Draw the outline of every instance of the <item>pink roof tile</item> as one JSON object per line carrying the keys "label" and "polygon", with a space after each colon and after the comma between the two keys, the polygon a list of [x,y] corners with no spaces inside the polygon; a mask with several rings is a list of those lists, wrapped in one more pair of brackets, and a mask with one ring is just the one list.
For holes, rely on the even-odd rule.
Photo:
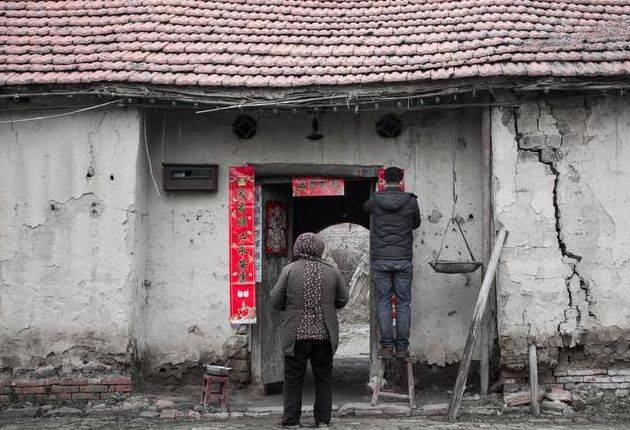
{"label": "pink roof tile", "polygon": [[281,87],[415,81],[434,79],[504,76],[568,76],[621,75],[630,74],[630,3],[626,0],[427,0],[421,2],[410,0],[219,0],[88,0],[82,1],[0,1],[0,84],[7,85],[46,83],[57,84],[127,81],[131,82],[190,86]]}

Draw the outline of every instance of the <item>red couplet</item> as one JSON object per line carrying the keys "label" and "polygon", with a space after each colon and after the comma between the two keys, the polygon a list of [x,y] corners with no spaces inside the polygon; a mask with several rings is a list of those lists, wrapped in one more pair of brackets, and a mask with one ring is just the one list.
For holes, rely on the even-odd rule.
{"label": "red couplet", "polygon": [[255,233],[254,220],[255,198],[255,183],[254,168],[250,166],[239,166],[229,168],[229,262],[230,312],[229,319],[231,324],[256,324],[255,271]]}

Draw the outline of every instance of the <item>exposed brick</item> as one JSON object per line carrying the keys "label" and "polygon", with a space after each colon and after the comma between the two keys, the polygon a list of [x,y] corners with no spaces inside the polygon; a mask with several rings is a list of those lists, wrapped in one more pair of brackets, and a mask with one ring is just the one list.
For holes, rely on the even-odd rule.
{"label": "exposed brick", "polygon": [[46,387],[42,386],[30,386],[26,387],[22,387],[22,394],[26,395],[29,394],[45,394],[46,392]]}
{"label": "exposed brick", "polygon": [[45,385],[55,385],[60,383],[60,378],[58,377],[51,377],[45,379]]}
{"label": "exposed brick", "polygon": [[22,380],[16,380],[15,382],[15,386],[20,387],[40,387],[45,385],[45,379],[35,379],[29,380],[26,379]]}
{"label": "exposed brick", "polygon": [[604,369],[567,369],[567,375],[570,376],[587,376],[600,375],[604,375],[608,372]]}
{"label": "exposed brick", "polygon": [[131,390],[131,386],[129,385],[117,385],[116,388],[116,392],[130,392]]}
{"label": "exposed brick", "polygon": [[630,383],[618,383],[611,382],[607,383],[569,383],[565,384],[565,389],[570,390],[574,390],[576,389],[581,390],[596,389],[607,390],[626,389],[630,389]]}
{"label": "exposed brick", "polygon": [[62,378],[59,382],[60,385],[87,385],[88,383],[88,379],[84,378]]}
{"label": "exposed brick", "polygon": [[630,375],[620,375],[616,376],[602,375],[596,376],[574,376],[558,377],[557,381],[561,383],[603,383],[616,382],[621,383],[626,382],[630,382]]}
{"label": "exposed brick", "polygon": [[51,389],[51,393],[75,393],[80,391],[80,386],[72,386],[56,385],[49,388]]}
{"label": "exposed brick", "polygon": [[608,369],[607,373],[610,375],[614,376],[621,375],[629,375],[630,377],[630,369]]}
{"label": "exposed brick", "polygon": [[108,386],[102,385],[83,385],[85,386],[80,386],[80,392],[99,393],[108,391]]}
{"label": "exposed brick", "polygon": [[89,378],[88,381],[89,384],[92,385],[101,385],[102,383],[102,378]]}
{"label": "exposed brick", "polygon": [[118,377],[109,378],[105,378],[102,380],[102,384],[107,385],[130,385],[131,383],[131,379],[127,376],[116,376]]}
{"label": "exposed brick", "polygon": [[72,399],[75,400],[96,400],[100,399],[100,395],[97,393],[73,393],[72,395]]}
{"label": "exposed brick", "polygon": [[15,392],[16,390],[16,388],[11,386],[7,386],[3,387],[0,387],[0,394],[10,394]]}

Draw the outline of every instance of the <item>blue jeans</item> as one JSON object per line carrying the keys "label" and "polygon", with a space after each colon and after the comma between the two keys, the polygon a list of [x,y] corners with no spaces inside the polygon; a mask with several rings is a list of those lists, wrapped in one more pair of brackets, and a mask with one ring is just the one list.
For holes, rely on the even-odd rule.
{"label": "blue jeans", "polygon": [[[377,311],[377,316],[380,334],[380,342],[383,347],[409,347],[410,321],[411,287],[413,275],[413,266],[411,260],[390,260],[378,259],[373,261],[371,266]],[[392,307],[391,303],[392,295],[396,296],[397,303],[396,308],[397,312],[396,319],[396,336],[394,339],[394,330],[392,322]]]}

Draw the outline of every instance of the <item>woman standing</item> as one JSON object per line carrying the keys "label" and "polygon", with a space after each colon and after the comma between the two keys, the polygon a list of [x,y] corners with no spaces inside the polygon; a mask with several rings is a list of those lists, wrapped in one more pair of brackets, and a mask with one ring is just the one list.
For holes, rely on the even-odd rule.
{"label": "woman standing", "polygon": [[315,233],[304,233],[297,238],[294,247],[295,261],[284,267],[275,286],[271,292],[271,299],[274,307],[281,311],[286,311],[279,329],[280,342],[285,355],[284,368],[284,410],[282,422],[283,427],[294,428],[299,427],[302,405],[302,389],[307,362],[310,361],[315,383],[315,396],[314,415],[316,427],[327,427],[331,420],[332,404],[332,374],[333,356],[337,349],[339,337],[338,322],[336,310],[344,307],[348,301],[348,291],[339,271],[328,264],[321,259],[325,246],[323,240]]}

